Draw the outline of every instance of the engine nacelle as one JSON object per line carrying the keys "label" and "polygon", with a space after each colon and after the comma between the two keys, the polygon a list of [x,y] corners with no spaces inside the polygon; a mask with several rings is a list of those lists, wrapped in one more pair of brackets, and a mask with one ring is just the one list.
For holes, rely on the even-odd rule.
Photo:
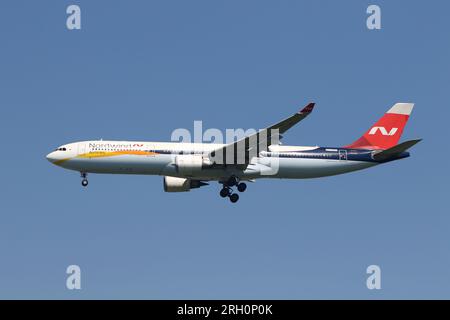
{"label": "engine nacelle", "polygon": [[179,155],[175,157],[175,162],[176,168],[178,173],[182,175],[190,176],[201,171],[205,167],[211,165],[210,160],[200,155]]}
{"label": "engine nacelle", "polygon": [[184,178],[165,176],[163,181],[164,191],[167,192],[185,192],[189,191],[194,188],[198,188],[202,186],[207,185],[207,183],[197,180],[195,180]]}

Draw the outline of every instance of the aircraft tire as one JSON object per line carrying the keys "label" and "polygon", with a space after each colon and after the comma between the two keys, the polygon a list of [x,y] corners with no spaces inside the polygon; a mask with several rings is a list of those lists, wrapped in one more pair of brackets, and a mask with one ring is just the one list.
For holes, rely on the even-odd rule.
{"label": "aircraft tire", "polygon": [[239,199],[239,195],[235,193],[234,193],[229,196],[230,200],[232,203],[236,203]]}

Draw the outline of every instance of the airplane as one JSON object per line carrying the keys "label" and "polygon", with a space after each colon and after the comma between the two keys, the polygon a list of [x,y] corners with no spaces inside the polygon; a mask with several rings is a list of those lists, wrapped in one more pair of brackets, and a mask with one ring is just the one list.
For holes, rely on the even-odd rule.
{"label": "airplane", "polygon": [[165,192],[185,192],[208,185],[208,182],[215,181],[222,185],[220,196],[234,203],[239,200],[239,193],[246,191],[247,183],[263,178],[297,179],[316,178],[336,175],[364,169],[410,156],[408,150],[422,139],[410,140],[397,144],[412,111],[414,103],[397,103],[392,107],[358,139],[352,143],[341,147],[295,146],[284,146],[279,141],[285,132],[312,113],[315,103],[310,103],[297,113],[271,126],[227,144],[207,143],[114,141],[97,140],[76,142],[62,145],[45,157],[52,163],[63,168],[81,172],[82,186],[88,186],[87,173],[110,174],[135,174],[163,176],[163,187]]}

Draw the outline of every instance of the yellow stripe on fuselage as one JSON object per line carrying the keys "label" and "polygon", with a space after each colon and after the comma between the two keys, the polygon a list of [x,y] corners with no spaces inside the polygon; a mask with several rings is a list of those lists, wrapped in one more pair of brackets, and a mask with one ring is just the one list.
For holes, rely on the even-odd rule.
{"label": "yellow stripe on fuselage", "polygon": [[127,151],[99,151],[86,153],[75,156],[76,157],[62,159],[54,162],[55,165],[59,165],[69,160],[77,158],[89,159],[92,158],[102,158],[118,156],[123,155],[129,155],[148,156],[152,156],[159,155],[157,154],[159,153],[146,151],[129,150]]}
{"label": "yellow stripe on fuselage", "polygon": [[133,150],[135,151],[101,151],[91,152],[83,154],[78,155],[77,158],[94,158],[109,157],[123,155],[132,155],[153,156],[158,154],[154,152],[142,151],[137,151]]}
{"label": "yellow stripe on fuselage", "polygon": [[71,158],[66,158],[64,159],[58,160],[53,162],[53,164],[58,165],[59,165],[67,161],[73,159]]}

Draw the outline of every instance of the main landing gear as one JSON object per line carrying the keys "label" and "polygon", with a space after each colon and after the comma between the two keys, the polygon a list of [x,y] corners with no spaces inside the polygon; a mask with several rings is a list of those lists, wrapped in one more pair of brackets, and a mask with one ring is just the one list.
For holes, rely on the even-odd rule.
{"label": "main landing gear", "polygon": [[240,192],[244,192],[246,190],[247,186],[244,182],[240,182],[238,178],[234,176],[231,176],[226,182],[222,182],[223,186],[223,187],[220,192],[220,196],[224,198],[229,196],[229,198],[232,203],[236,203],[239,199],[239,195],[237,193],[233,193],[233,188],[231,187],[236,186],[238,191]]}
{"label": "main landing gear", "polygon": [[81,183],[83,187],[87,187],[88,186],[87,173],[81,172],[81,175],[82,179]]}

